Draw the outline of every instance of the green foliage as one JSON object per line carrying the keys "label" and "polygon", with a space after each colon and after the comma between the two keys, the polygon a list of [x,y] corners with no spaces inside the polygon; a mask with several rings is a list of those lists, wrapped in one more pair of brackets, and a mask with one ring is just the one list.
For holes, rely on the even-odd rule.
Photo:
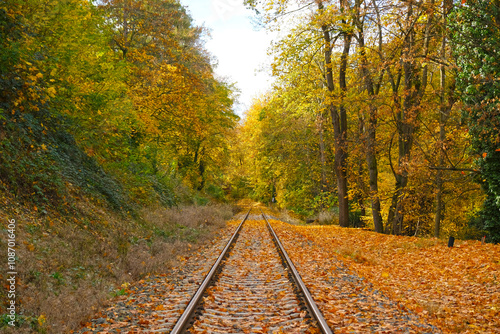
{"label": "green foliage", "polygon": [[241,199],[248,198],[252,190],[252,188],[249,181],[247,176],[241,175],[240,176],[236,176],[231,180],[230,189],[230,196],[234,199]]}
{"label": "green foliage", "polygon": [[323,208],[334,208],[338,209],[338,198],[334,193],[330,192],[322,192],[313,199],[312,209],[316,212],[322,211]]}
{"label": "green foliage", "polygon": [[[0,328],[10,326],[9,323],[12,321],[8,314],[2,314],[0,317]],[[14,323],[17,327],[20,326],[25,323],[27,319],[21,315],[17,314],[15,314],[15,318]],[[34,319],[35,321],[37,320],[35,319]]]}
{"label": "green foliage", "polygon": [[450,17],[450,24],[452,31],[452,39],[454,43],[454,54],[457,61],[457,65],[460,69],[457,74],[457,87],[466,106],[463,110],[463,115],[468,122],[473,146],[476,152],[481,153],[485,152],[489,153],[500,147],[500,116],[497,99],[500,94],[500,83],[496,78],[496,74],[500,68],[500,28],[496,22],[500,16],[500,8],[495,1],[473,0],[462,6],[456,8]]}
{"label": "green foliage", "polygon": [[[62,189],[62,180],[54,161],[48,152],[44,151],[36,141],[26,135],[16,142],[12,142],[5,139],[0,142],[0,177],[3,182],[3,186],[8,188],[19,197],[20,200],[29,200],[41,207],[48,205],[49,203],[56,204],[61,201]],[[25,129],[24,124],[17,123],[16,128],[20,131],[17,133],[23,133]],[[9,131],[5,131],[4,134],[13,134]]]}
{"label": "green foliage", "polygon": [[363,220],[363,215],[361,210],[358,210],[354,211],[350,211],[349,214],[349,218],[350,226],[358,228],[361,228],[366,226],[365,222]]}
{"label": "green foliage", "polygon": [[500,243],[500,152],[494,152],[481,161],[481,171],[484,178],[482,184],[487,196],[480,214],[481,219],[483,224],[482,224],[481,228],[488,231],[490,240],[496,243]]}
{"label": "green foliage", "polygon": [[84,190],[86,192],[92,194],[100,194],[114,209],[128,209],[126,198],[122,188],[110,175],[106,173],[96,160],[90,157],[81,150],[77,145],[73,137],[69,133],[59,132],[55,137],[54,148],[50,151],[60,166],[62,175],[64,175],[65,179]]}
{"label": "green foliage", "polygon": [[485,225],[480,213],[470,217],[467,223],[458,230],[454,236],[459,239],[464,240],[480,240],[484,236],[488,235],[488,233],[485,229]]}
{"label": "green foliage", "polygon": [[114,298],[115,297],[126,295],[128,294],[125,288],[121,288],[123,289],[118,289],[112,292],[111,294]]}
{"label": "green foliage", "polygon": [[497,77],[500,70],[500,28],[498,24],[500,20],[500,7],[498,1],[471,0],[455,9],[450,17],[450,24],[454,46],[454,53],[459,69],[457,79],[457,87],[464,103],[463,116],[468,124],[471,137],[472,148],[475,153],[482,156],[478,163],[481,169],[481,182],[487,195],[480,217],[483,223],[483,228],[489,232],[492,241],[500,243],[500,110],[500,82]]}
{"label": "green foliage", "polygon": [[63,285],[65,282],[64,276],[59,272],[55,272],[49,275],[49,276],[55,280],[57,285]]}
{"label": "green foliage", "polygon": [[210,199],[204,196],[199,194],[195,194],[193,197],[193,204],[197,205],[198,206],[204,206],[210,203]]}
{"label": "green foliage", "polygon": [[213,184],[209,184],[206,188],[206,193],[211,197],[219,201],[223,201],[225,199],[225,195],[223,190],[222,187]]}

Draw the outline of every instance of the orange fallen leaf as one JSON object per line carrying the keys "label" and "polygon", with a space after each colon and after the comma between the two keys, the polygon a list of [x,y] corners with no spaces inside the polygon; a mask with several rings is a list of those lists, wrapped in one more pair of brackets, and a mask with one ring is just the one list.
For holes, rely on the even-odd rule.
{"label": "orange fallen leaf", "polygon": [[161,304],[156,307],[155,308],[156,311],[165,310],[165,309],[164,305]]}

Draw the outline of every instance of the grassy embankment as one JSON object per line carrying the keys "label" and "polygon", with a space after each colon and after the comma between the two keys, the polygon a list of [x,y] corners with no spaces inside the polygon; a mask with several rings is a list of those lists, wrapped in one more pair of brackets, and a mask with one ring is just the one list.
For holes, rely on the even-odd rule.
{"label": "grassy embankment", "polygon": [[[7,326],[9,319],[6,315],[7,290],[3,288],[0,293],[2,308],[1,331],[8,333],[61,333],[75,328],[111,298],[122,293],[121,284],[134,281],[149,273],[164,272],[174,265],[178,256],[194,250],[214,235],[235,212],[232,205],[190,206],[168,209],[160,207],[143,209],[135,214],[135,218],[105,207],[83,196],[75,196],[73,214],[62,214],[56,210],[47,209],[42,212],[33,206],[21,205],[9,194],[0,193],[0,215],[3,224],[0,241],[0,253],[7,259],[7,220],[16,220],[16,305],[18,315],[15,328]],[[0,272],[2,284],[6,287],[7,261],[2,261]]]}

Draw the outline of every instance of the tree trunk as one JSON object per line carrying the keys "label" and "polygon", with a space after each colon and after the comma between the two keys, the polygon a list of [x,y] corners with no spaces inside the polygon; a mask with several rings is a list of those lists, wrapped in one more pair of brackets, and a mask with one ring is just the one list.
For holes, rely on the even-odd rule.
{"label": "tree trunk", "polygon": [[123,5],[122,22],[121,22],[123,29],[123,39],[122,41],[118,41],[114,39],[116,43],[122,52],[122,58],[126,60],[128,50],[128,46],[129,30],[128,26],[130,6],[128,2],[125,2]]}
{"label": "tree trunk", "polygon": [[[414,126],[410,119],[415,110],[413,100],[414,95],[413,86],[415,79],[415,68],[413,56],[414,38],[415,33],[413,28],[409,28],[403,43],[402,54],[402,64],[404,79],[404,92],[403,105],[397,116],[398,138],[398,167],[395,177],[396,181],[395,188],[395,194],[392,199],[396,201],[395,205],[394,218],[392,222],[392,233],[397,235],[401,233],[401,228],[404,218],[404,206],[403,201],[404,195],[404,191],[408,183],[408,164],[410,161],[410,155],[413,142],[413,136]],[[411,25],[411,19],[413,15],[413,5],[411,1],[408,4],[407,18],[406,23]]]}
{"label": "tree trunk", "polygon": [[[450,85],[449,99],[446,102],[446,69],[445,65],[446,61],[447,32],[446,28],[447,24],[447,16],[453,5],[452,1],[448,0],[444,0],[442,6],[442,32],[441,51],[440,80],[440,116],[439,149],[438,166],[443,166],[445,162],[445,148],[444,144],[446,139],[446,124],[454,102],[454,84]],[[436,201],[434,225],[434,236],[438,239],[440,235],[441,223],[444,213],[443,186],[444,188],[443,171],[438,168],[436,176]]]}
{"label": "tree trunk", "polygon": [[370,197],[371,199],[372,214],[374,225],[374,230],[379,233],[383,233],[383,225],[381,213],[381,208],[378,187],[378,167],[376,153],[376,138],[377,116],[377,109],[373,103],[373,99],[376,94],[374,88],[373,81],[368,70],[368,63],[366,57],[364,38],[364,30],[360,21],[359,23],[359,50],[361,58],[361,69],[365,84],[365,88],[369,97],[369,112],[368,123],[366,129],[367,134],[365,138],[366,152],[366,158],[369,174]]}
{"label": "tree trunk", "polygon": [[[347,58],[349,53],[352,35],[346,33],[344,36],[344,44],[339,71],[339,83],[341,98],[341,102],[338,109],[334,102],[329,102],[329,109],[332,121],[334,132],[334,137],[335,157],[334,166],[336,174],[339,206],[339,225],[345,227],[349,226],[348,186],[347,175],[347,115],[345,107],[343,103],[347,87],[346,81],[347,63]],[[324,40],[324,54],[326,69],[326,73],[327,89],[332,96],[335,91],[332,63],[332,49],[330,32],[326,25],[322,25],[322,29]],[[319,12],[323,11],[323,5],[322,0],[317,0]]]}
{"label": "tree trunk", "polygon": [[[439,136],[438,161],[438,166],[443,166],[444,162],[444,142],[446,138],[445,119],[444,114],[446,110],[445,100],[446,73],[444,63],[440,67],[440,116],[439,129],[440,127]],[[437,170],[436,177],[436,199],[434,223],[434,235],[437,239],[440,236],[441,222],[443,214],[443,201],[442,197],[443,189],[443,183],[442,170]],[[444,28],[446,24],[446,1],[443,1],[443,11],[442,16],[443,32],[441,48],[441,60],[444,61],[446,42],[446,32]]]}
{"label": "tree trunk", "polygon": [[[419,18],[414,18],[414,5],[419,6],[423,4],[410,1],[407,6],[408,6],[407,18],[406,22],[409,26],[406,32],[402,48],[402,55],[401,59],[404,78],[404,86],[403,105],[397,116],[397,124],[399,137],[398,140],[399,151],[398,168],[395,175],[396,181],[396,188],[393,200],[396,200],[392,230],[393,234],[400,234],[403,229],[403,224],[405,211],[404,206],[404,198],[409,179],[409,164],[411,161],[411,153],[419,110],[420,103],[427,85],[428,65],[423,63],[421,73],[419,68],[416,67],[415,55],[417,46],[416,46],[414,25],[411,21]],[[426,24],[422,49],[424,59],[428,56],[429,46],[431,35],[431,29],[433,21],[433,12],[429,12]],[[434,0],[429,4],[433,6]]]}
{"label": "tree trunk", "polygon": [[325,193],[328,189],[327,181],[326,164],[326,155],[324,139],[323,132],[324,132],[323,127],[323,116],[324,115],[320,114],[317,117],[317,126],[319,134],[319,147],[320,151],[321,171],[321,193]]}
{"label": "tree trunk", "polygon": [[336,151],[335,155],[338,162],[336,165],[339,195],[339,220],[340,226],[346,227],[349,226],[349,215],[348,192],[347,167],[348,150],[347,133],[347,111],[345,107],[344,101],[347,90],[347,82],[346,78],[347,70],[347,59],[349,54],[352,37],[352,34],[344,34],[344,46],[341,58],[339,73],[339,82],[341,98],[339,109],[339,115],[340,127],[336,139]]}
{"label": "tree trunk", "polygon": [[[436,177],[436,203],[434,225],[434,236],[439,239],[440,233],[441,224],[443,213],[444,205],[442,197],[443,190],[443,186],[442,171],[438,169]],[[440,156],[440,160],[441,162],[441,158]]]}

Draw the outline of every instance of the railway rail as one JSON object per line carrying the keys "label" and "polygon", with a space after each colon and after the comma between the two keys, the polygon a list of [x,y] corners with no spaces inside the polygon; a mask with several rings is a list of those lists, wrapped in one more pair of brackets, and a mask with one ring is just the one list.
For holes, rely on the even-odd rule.
{"label": "railway rail", "polygon": [[276,234],[263,213],[250,215],[256,208],[251,208],[245,216],[201,284],[170,333],[174,334],[185,333],[271,333],[275,332],[312,333],[332,333],[325,320]]}

